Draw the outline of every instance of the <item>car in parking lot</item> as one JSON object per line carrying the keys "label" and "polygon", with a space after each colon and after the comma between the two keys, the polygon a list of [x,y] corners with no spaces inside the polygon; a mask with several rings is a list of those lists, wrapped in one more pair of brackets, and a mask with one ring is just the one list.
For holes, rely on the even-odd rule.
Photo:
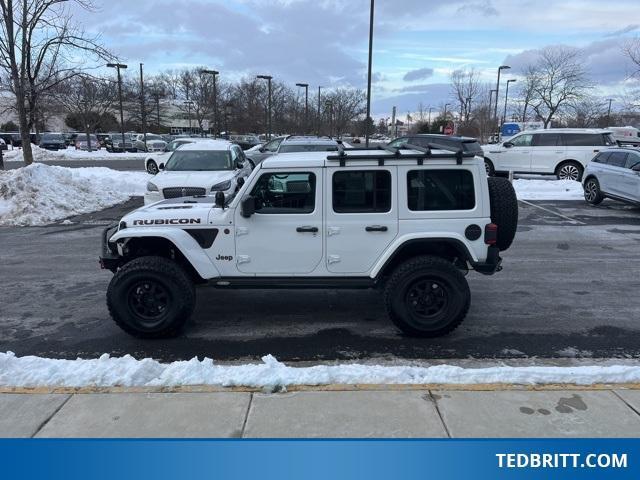
{"label": "car in parking lot", "polygon": [[129,134],[124,134],[124,143],[123,145],[122,134],[117,132],[115,133],[110,133],[108,139],[105,140],[106,146],[107,151],[114,153],[130,152],[134,153],[137,152],[137,148],[134,147],[132,139]]}
{"label": "car in parking lot", "polygon": [[250,149],[261,144],[259,138],[255,135],[230,135],[229,140],[237,144],[245,151]]}
{"label": "car in parking lot", "polygon": [[145,140],[145,134],[139,134],[135,135],[132,139],[133,145],[138,151],[147,152],[164,152],[167,146],[167,142],[159,135],[148,133]]}
{"label": "car in parking lot", "polygon": [[91,150],[100,150],[101,146],[98,137],[94,134],[89,135],[89,141],[86,134],[79,134],[76,139],[75,146],[76,150],[89,151],[89,143],[90,141]]}
{"label": "car in parking lot", "polygon": [[221,192],[228,196],[234,195],[237,189],[249,175],[252,170],[252,165],[247,159],[239,146],[227,141],[209,139],[182,145],[173,152],[165,165],[159,165],[161,172],[148,182],[144,200],[146,205],[163,200],[191,196],[204,196],[211,195]]}
{"label": "car in parking lot", "polygon": [[512,137],[508,141],[501,144],[489,145],[483,147],[487,172],[491,175],[498,173],[529,173],[554,175],[559,179],[579,181],[583,178],[584,169],[591,159],[598,153],[605,148],[617,145],[611,131],[602,129],[548,129],[542,130],[525,131]]}
{"label": "car in parking lot", "polygon": [[268,142],[257,150],[252,149],[246,152],[247,156],[256,164],[274,155],[282,153],[322,152],[333,151],[337,151],[339,146],[337,141],[329,137],[297,136],[281,136]]}
{"label": "car in parking lot", "polygon": [[204,141],[209,141],[213,139],[199,138],[179,137],[168,143],[162,152],[151,152],[145,159],[145,170],[152,175],[156,175],[160,170],[160,166],[164,167],[173,152],[183,145]]}
{"label": "car in parking lot", "polygon": [[633,148],[614,148],[604,150],[596,155],[594,159],[588,164],[585,170],[583,183],[585,200],[592,205],[599,205],[606,197],[632,204],[640,205],[640,151]]}
{"label": "car in parking lot", "polygon": [[51,150],[63,150],[67,148],[66,140],[64,135],[60,133],[44,133],[41,137],[39,143],[39,147],[44,149]]}

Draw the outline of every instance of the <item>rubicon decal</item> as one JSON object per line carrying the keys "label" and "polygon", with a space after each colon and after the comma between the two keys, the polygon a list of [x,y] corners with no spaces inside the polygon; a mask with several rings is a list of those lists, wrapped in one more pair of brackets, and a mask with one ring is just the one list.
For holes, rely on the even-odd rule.
{"label": "rubicon decal", "polygon": [[134,220],[133,224],[134,226],[149,225],[184,225],[201,224],[201,219],[190,219],[186,218],[184,219],[166,219],[144,220]]}

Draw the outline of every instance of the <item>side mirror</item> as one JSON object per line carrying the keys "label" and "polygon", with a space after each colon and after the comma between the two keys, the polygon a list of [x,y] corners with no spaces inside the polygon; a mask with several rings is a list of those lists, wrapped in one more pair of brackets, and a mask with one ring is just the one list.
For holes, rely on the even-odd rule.
{"label": "side mirror", "polygon": [[222,191],[218,191],[215,196],[215,206],[218,207],[223,208],[225,204],[225,195]]}
{"label": "side mirror", "polygon": [[244,164],[240,161],[236,161],[235,165],[236,169],[238,169],[239,170],[244,168]]}
{"label": "side mirror", "polygon": [[241,204],[241,215],[245,218],[250,218],[254,214],[256,210],[255,199],[253,196],[247,195],[242,199]]}
{"label": "side mirror", "polygon": [[160,163],[158,166],[159,171],[160,170],[164,170],[165,166],[165,164],[164,163]]}
{"label": "side mirror", "polygon": [[505,148],[511,148],[515,145],[514,144],[510,142],[507,142],[503,143],[503,145]]}
{"label": "side mirror", "polygon": [[266,152],[266,149],[264,147],[260,147],[259,150],[259,152],[264,153]]}
{"label": "side mirror", "polygon": [[633,171],[638,172],[640,173],[640,163],[637,164],[632,167],[632,169]]}

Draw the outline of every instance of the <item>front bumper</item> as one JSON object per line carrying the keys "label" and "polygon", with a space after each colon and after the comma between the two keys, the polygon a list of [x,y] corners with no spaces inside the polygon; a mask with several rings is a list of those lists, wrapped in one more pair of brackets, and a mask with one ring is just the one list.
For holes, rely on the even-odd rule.
{"label": "front bumper", "polygon": [[500,256],[500,249],[496,246],[488,246],[487,258],[485,262],[472,263],[473,269],[479,273],[486,275],[491,275],[502,270],[502,259]]}
{"label": "front bumper", "polygon": [[118,231],[118,223],[114,223],[105,228],[102,233],[101,252],[99,259],[100,265],[102,269],[110,270],[115,273],[122,263],[122,258],[117,251],[114,244],[109,243],[109,239]]}

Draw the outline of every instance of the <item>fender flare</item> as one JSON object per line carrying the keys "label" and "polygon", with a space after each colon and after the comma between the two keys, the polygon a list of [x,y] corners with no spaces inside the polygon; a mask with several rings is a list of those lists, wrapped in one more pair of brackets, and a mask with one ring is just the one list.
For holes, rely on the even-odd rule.
{"label": "fender flare", "polygon": [[204,279],[220,277],[220,273],[211,260],[194,238],[182,229],[176,228],[134,228],[119,229],[109,240],[110,243],[137,238],[162,238],[171,242],[174,246],[186,259],[198,274]]}
{"label": "fender flare", "polygon": [[371,278],[376,278],[383,270],[401,248],[408,243],[416,241],[424,241],[436,243],[440,242],[453,244],[462,249],[466,254],[468,262],[477,263],[479,260],[468,240],[461,235],[448,232],[424,232],[422,233],[413,233],[397,238],[387,249],[384,255],[378,259],[370,274]]}

